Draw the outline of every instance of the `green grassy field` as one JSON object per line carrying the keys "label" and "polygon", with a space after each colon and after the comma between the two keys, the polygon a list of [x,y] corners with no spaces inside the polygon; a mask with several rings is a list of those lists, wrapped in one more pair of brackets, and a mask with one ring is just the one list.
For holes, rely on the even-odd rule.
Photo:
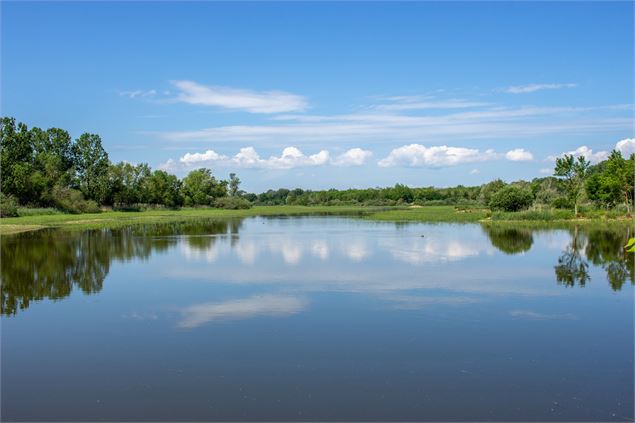
{"label": "green grassy field", "polygon": [[[178,210],[161,209],[138,212],[109,211],[95,214],[64,214],[60,213],[48,214],[34,213],[19,217],[0,219],[0,234],[9,234],[45,228],[87,229],[114,228],[138,224],[146,224],[180,222],[205,219],[221,219],[260,216],[329,215],[347,215],[372,220],[400,222],[452,222],[461,223],[489,221],[494,222],[517,222],[532,221],[545,223],[554,222],[598,222],[607,221],[607,216],[595,216],[591,218],[572,219],[572,212],[548,212],[491,213],[488,209],[478,208],[459,208],[452,206],[399,207],[390,208],[351,206],[260,206],[244,210],[230,210],[207,208],[185,208]],[[632,222],[631,218],[616,216],[609,216],[613,221]]]}

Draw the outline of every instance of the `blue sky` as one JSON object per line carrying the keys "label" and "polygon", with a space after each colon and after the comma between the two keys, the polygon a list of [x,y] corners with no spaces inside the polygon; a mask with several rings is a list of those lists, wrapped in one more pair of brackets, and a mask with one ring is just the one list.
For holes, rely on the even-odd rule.
{"label": "blue sky", "polygon": [[399,182],[414,186],[477,184],[499,177],[509,181],[543,176],[552,168],[554,156],[574,151],[596,162],[616,147],[627,153],[635,151],[633,123],[633,2],[499,3],[390,3],[374,2],[316,3],[112,2],[26,3],[2,2],[2,113],[34,126],[67,128],[75,138],[83,132],[100,133],[112,161],[146,162],[182,176],[196,167],[210,167],[220,178],[238,172],[245,189],[255,191],[281,187],[326,188],[385,186]]}

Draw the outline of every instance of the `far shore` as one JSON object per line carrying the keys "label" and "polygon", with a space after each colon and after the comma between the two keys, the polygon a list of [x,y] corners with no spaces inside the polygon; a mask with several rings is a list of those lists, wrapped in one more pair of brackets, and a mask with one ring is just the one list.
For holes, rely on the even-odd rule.
{"label": "far shore", "polygon": [[145,224],[175,223],[206,219],[225,219],[261,216],[298,216],[323,215],[355,217],[370,220],[390,222],[513,224],[524,225],[538,225],[603,224],[610,223],[633,224],[633,216],[599,212],[582,213],[576,218],[571,212],[563,210],[530,210],[512,213],[492,213],[489,209],[451,206],[391,207],[337,206],[257,206],[249,209],[231,210],[212,208],[157,209],[142,211],[105,211],[100,213],[72,214],[55,213],[6,218],[0,218],[0,236],[47,228],[80,229],[119,228],[132,225]]}

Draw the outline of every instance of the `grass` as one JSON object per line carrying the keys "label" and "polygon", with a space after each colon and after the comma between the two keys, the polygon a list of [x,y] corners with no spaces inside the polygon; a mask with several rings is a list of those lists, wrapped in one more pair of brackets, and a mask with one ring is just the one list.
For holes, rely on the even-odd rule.
{"label": "grass", "polygon": [[498,224],[506,222],[532,222],[543,223],[566,222],[575,223],[619,221],[632,223],[632,218],[617,214],[595,212],[586,214],[580,219],[574,219],[572,211],[562,210],[533,210],[511,213],[496,212],[492,214],[487,208],[465,208],[449,206],[399,207],[388,208],[352,206],[259,206],[244,210],[230,210],[206,208],[185,208],[178,210],[158,209],[139,212],[129,211],[111,211],[89,214],[75,214],[51,213],[46,209],[40,209],[31,213],[25,213],[18,217],[0,219],[0,235],[4,235],[45,228],[85,229],[114,228],[140,224],[177,223],[195,220],[237,218],[258,216],[337,215],[349,215],[371,220],[399,222],[454,222],[458,223],[481,222],[490,222]]}
{"label": "grass", "polygon": [[461,223],[476,222],[487,218],[490,213],[488,209],[476,208],[472,209],[468,208],[457,208],[453,206],[422,206],[424,207],[404,208],[398,208],[369,213],[363,217],[373,220],[405,222],[457,222]]}
{"label": "grass", "polygon": [[357,215],[378,210],[377,208],[327,206],[319,207],[293,206],[261,206],[240,210],[230,210],[207,208],[185,208],[178,210],[160,209],[140,212],[122,211],[110,211],[99,213],[75,214],[37,214],[33,215],[0,219],[0,234],[7,234],[48,227],[72,229],[85,229],[114,228],[140,224],[148,224],[182,222],[205,219],[221,219],[260,216],[324,215]]}

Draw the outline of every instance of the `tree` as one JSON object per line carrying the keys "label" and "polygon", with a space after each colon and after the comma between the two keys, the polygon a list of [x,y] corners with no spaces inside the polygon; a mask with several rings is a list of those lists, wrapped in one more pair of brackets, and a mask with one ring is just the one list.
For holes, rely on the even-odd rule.
{"label": "tree", "polygon": [[505,182],[499,179],[490,182],[486,184],[481,187],[479,197],[483,204],[489,205],[492,196],[501,189],[506,186]]}
{"label": "tree", "polygon": [[109,161],[107,153],[102,146],[100,135],[83,133],[76,141],[73,147],[74,160],[76,165],[76,171],[79,182],[80,189],[86,198],[102,202],[106,192]]}
{"label": "tree", "polygon": [[15,119],[6,117],[0,121],[0,189],[3,193],[15,196],[20,204],[28,204],[33,198],[33,191],[31,181],[31,177],[33,173],[33,146],[31,140],[31,135],[26,125],[19,122],[16,128]]}
{"label": "tree", "polygon": [[183,204],[181,193],[181,183],[175,175],[171,175],[164,171],[160,170],[155,170],[147,180],[148,202],[154,204],[161,204],[170,207],[177,207]]}
{"label": "tree", "polygon": [[218,181],[213,177],[210,169],[202,168],[191,171],[183,180],[182,191],[184,199],[186,205],[212,205],[216,198],[227,196],[227,181]]}
{"label": "tree", "polygon": [[230,177],[229,184],[229,195],[233,197],[237,195],[241,181],[240,180],[236,175],[235,173],[230,173],[229,176]]}
{"label": "tree", "polygon": [[565,189],[570,200],[574,207],[574,212],[577,217],[578,213],[578,206],[582,191],[590,164],[584,156],[579,156],[576,160],[573,155],[566,155],[562,158],[558,158],[556,161],[555,171],[554,175],[564,179]]}
{"label": "tree", "polygon": [[586,191],[589,198],[599,205],[607,207],[611,207],[617,204],[622,203],[626,205],[628,213],[631,213],[633,202],[633,189],[635,169],[635,156],[633,155],[628,159],[624,159],[622,155],[619,151],[613,150],[606,162],[603,162],[601,168],[592,174],[586,182]]}
{"label": "tree", "polygon": [[501,210],[509,212],[516,212],[530,207],[534,198],[531,190],[514,185],[508,185],[493,194],[488,205],[494,210]]}

